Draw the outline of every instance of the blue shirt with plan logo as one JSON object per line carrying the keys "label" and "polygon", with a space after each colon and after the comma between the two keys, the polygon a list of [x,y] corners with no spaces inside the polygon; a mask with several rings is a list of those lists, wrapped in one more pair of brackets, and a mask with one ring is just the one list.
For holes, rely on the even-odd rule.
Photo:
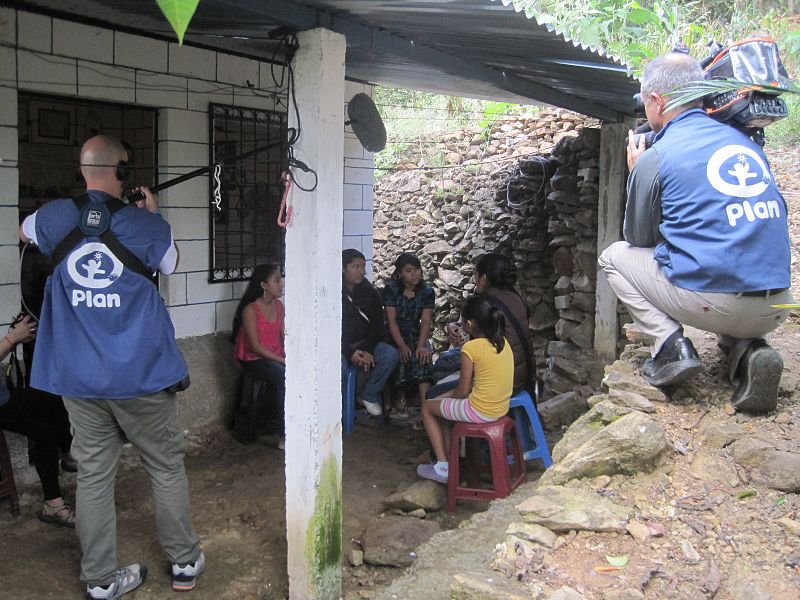
{"label": "blue shirt with plan logo", "polygon": [[790,284],[790,247],[786,204],[777,187],[762,149],[743,133],[709,117],[700,109],[691,109],[674,117],[658,134],[653,145],[636,162],[629,180],[625,222],[625,239],[633,245],[643,247],[655,246],[654,257],[671,283],[682,288],[695,291],[729,293],[787,288]]}
{"label": "blue shirt with plan logo", "polygon": [[[161,391],[183,379],[189,372],[175,341],[174,329],[162,298],[152,282],[124,266],[97,237],[86,237],[63,259],[47,282],[31,376],[31,386],[59,395],[76,398],[126,399]],[[171,228],[160,216],[135,207],[125,207],[111,217],[111,232],[154,273],[172,244]],[[71,199],[59,199],[46,204],[34,214],[35,234],[33,240],[44,254],[51,255],[62,239],[78,224],[79,211]],[[89,190],[92,201],[103,202],[111,198],[106,193]]]}

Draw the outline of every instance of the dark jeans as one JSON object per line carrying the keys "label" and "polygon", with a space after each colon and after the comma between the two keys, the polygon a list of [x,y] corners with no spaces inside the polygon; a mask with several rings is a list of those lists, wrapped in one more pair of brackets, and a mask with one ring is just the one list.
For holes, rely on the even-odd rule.
{"label": "dark jeans", "polygon": [[71,439],[68,417],[61,398],[32,388],[28,388],[20,394],[13,394],[9,402],[0,407],[0,428],[27,436],[33,443],[31,457],[40,479],[45,500],[51,500],[62,496],[58,481],[59,469],[59,447],[69,450]]}
{"label": "dark jeans", "polygon": [[243,369],[252,375],[267,382],[275,389],[276,395],[277,413],[280,435],[284,435],[285,428],[284,424],[285,378],[285,366],[275,361],[265,358],[252,361],[239,361]]}
{"label": "dark jeans", "polygon": [[427,390],[426,395],[426,399],[429,400],[434,398],[448,391],[452,391],[457,387],[459,383],[458,379],[455,380],[436,384]]}

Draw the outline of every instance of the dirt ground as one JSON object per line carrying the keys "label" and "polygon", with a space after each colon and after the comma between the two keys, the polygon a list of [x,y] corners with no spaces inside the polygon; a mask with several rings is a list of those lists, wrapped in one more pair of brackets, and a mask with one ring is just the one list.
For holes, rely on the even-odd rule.
{"label": "dirt ground", "polygon": [[[247,446],[233,441],[226,431],[211,436],[193,437],[186,462],[194,522],[210,564],[191,597],[195,598],[275,600],[287,597],[284,478],[284,453],[276,447],[276,439],[266,438]],[[0,503],[0,597],[24,600],[83,598],[83,587],[78,581],[80,553],[75,531],[42,523],[35,517],[40,507],[40,488],[38,482],[23,489],[21,515],[12,517],[7,500]],[[414,458],[427,448],[424,433],[391,421],[384,427],[375,419],[361,418],[353,434],[344,435],[343,485],[344,489],[344,546],[347,551],[371,520],[381,518],[383,498],[416,480]],[[130,597],[140,600],[172,599],[167,563],[158,546],[148,479],[133,449],[125,451],[116,489],[119,564],[142,561],[150,569],[146,583]],[[380,587],[396,576],[400,569],[361,566],[356,570],[345,564],[344,588]],[[432,517],[451,529],[484,503],[460,508],[453,517],[443,512]],[[74,494],[75,475],[64,474],[61,479],[69,501]]]}
{"label": "dirt ground", "polygon": [[[187,461],[194,521],[210,563],[192,598],[275,600],[287,597],[283,454],[272,439],[246,446],[234,442],[225,431],[192,438]],[[798,495],[758,490],[756,495],[740,498],[700,485],[681,468],[671,467],[654,472],[644,487],[612,486],[608,493],[641,500],[655,519],[672,520],[669,501],[717,502],[712,510],[698,510],[696,522],[723,535],[701,539],[697,547],[716,556],[721,567],[739,564],[748,581],[768,581],[800,552],[798,541],[771,524],[776,515],[800,514]],[[430,515],[450,531],[433,539],[406,575],[400,569],[342,565],[345,598],[449,598],[446,576],[482,568],[490,585],[500,589],[509,585],[501,574],[488,570],[494,546],[504,538],[505,525],[515,519],[514,506],[533,490],[531,482],[457,529],[459,523],[488,505],[459,503],[458,513]],[[7,500],[0,502],[0,597],[24,600],[83,598],[83,587],[78,581],[80,551],[74,531],[38,522],[40,489],[37,483],[22,490],[22,512],[12,518]],[[687,568],[674,544],[658,542],[647,557],[636,558],[637,549],[629,537],[609,535],[602,541],[579,533],[552,556],[549,583],[571,585],[578,591],[638,585],[645,576],[653,580],[646,598],[697,598],[707,575],[699,565]],[[344,440],[344,553],[372,521],[381,517],[384,497],[415,480],[413,459],[427,446],[422,432],[392,423],[383,428],[374,420],[364,420]],[[116,488],[119,564],[142,561],[151,569],[146,583],[130,597],[136,600],[172,598],[166,561],[157,544],[148,480],[133,450],[125,452]],[[779,411],[789,416],[777,423],[775,416],[740,421],[794,452],[800,447],[800,317],[794,316],[773,334],[771,341],[783,354],[785,366]],[[697,398],[666,407],[663,417],[672,438],[688,443],[703,421],[731,419],[724,406],[731,389],[719,384],[722,366],[711,339],[698,332],[700,348],[709,366],[697,390],[713,390]],[[795,296],[800,299],[800,161],[796,147],[768,151],[777,180],[789,204]],[[624,575],[598,575],[592,570],[601,556],[614,553],[634,556]],[[68,499],[74,494],[74,475],[61,476]],[[777,599],[800,598],[800,587],[788,587]],[[657,505],[662,496],[668,504]]]}

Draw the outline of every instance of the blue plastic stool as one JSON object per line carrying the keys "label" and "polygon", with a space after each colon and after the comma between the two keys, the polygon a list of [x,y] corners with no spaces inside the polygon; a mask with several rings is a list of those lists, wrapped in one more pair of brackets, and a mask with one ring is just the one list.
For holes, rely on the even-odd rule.
{"label": "blue plastic stool", "polygon": [[344,372],[342,380],[342,422],[344,433],[351,433],[354,427],[356,407],[356,393],[358,369],[354,366],[350,364]]}
{"label": "blue plastic stool", "polygon": [[523,448],[523,457],[526,462],[535,459],[541,459],[545,468],[552,466],[552,461],[543,430],[536,408],[531,397],[528,392],[523,390],[510,398],[509,407],[510,416],[514,418],[519,438]]}

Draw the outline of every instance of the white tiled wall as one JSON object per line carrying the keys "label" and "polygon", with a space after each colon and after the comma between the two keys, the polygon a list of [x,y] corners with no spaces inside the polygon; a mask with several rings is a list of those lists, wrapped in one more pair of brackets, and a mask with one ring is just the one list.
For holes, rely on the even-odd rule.
{"label": "white tiled wall", "polygon": [[[365,151],[351,129],[348,125],[345,129],[344,152],[344,191],[343,248],[354,248],[360,250],[367,259],[367,274],[372,279],[372,237],[374,166],[372,153]],[[371,96],[371,86],[347,81],[345,88],[345,102],[361,91]]]}
{"label": "white tiled wall", "polygon": [[[17,90],[141,105],[159,109],[158,133],[160,176],[163,181],[208,163],[208,106],[209,102],[274,110],[286,110],[285,106],[276,109],[269,63],[124,33],[0,6],[0,40],[15,47],[0,46],[0,242],[0,322],[5,321],[19,303],[17,256]],[[197,336],[228,330],[244,284],[207,284],[209,187],[205,178],[198,178],[162,192],[159,196],[164,215],[170,222],[182,256],[178,272],[161,280],[161,290],[173,319],[178,337]],[[344,169],[345,182],[344,247],[358,247],[369,259],[372,255],[372,155],[365,152],[348,126],[345,130]],[[369,86],[347,82],[344,102],[358,92],[370,93]]]}

